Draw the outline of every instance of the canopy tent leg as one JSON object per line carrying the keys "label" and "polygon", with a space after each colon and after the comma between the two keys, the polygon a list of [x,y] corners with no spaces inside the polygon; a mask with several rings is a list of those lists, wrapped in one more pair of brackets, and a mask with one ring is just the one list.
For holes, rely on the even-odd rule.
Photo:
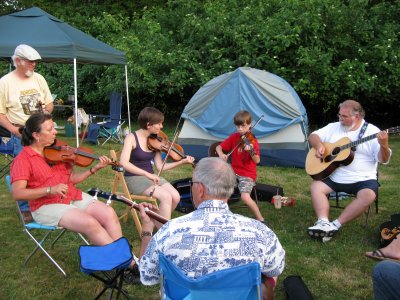
{"label": "canopy tent leg", "polygon": [[129,132],[131,132],[131,128],[130,113],[129,98],[129,94],[128,77],[128,72],[127,65],[125,65],[125,73],[126,89],[127,105],[128,121]]}

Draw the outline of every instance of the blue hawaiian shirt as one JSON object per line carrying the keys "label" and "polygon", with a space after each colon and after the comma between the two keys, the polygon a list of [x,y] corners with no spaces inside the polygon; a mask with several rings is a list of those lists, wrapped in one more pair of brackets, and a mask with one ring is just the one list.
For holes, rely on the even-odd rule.
{"label": "blue hawaiian shirt", "polygon": [[146,285],[158,284],[160,279],[158,254],[162,253],[166,256],[189,277],[196,278],[219,270],[249,263],[254,261],[260,264],[262,273],[269,277],[279,276],[283,272],[285,261],[285,252],[274,232],[257,220],[240,215],[232,213],[226,203],[220,200],[206,200],[193,212],[184,216],[171,220],[159,229],[148,245],[145,252],[140,261],[141,282]]}

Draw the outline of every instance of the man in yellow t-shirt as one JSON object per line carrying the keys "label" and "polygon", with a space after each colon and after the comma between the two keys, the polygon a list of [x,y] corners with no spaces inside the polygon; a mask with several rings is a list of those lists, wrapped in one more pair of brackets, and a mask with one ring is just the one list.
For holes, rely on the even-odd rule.
{"label": "man in yellow t-shirt", "polygon": [[26,121],[30,115],[36,112],[41,108],[49,112],[53,111],[53,99],[46,81],[43,76],[35,72],[36,64],[42,58],[35,49],[27,45],[18,45],[12,57],[15,69],[0,79],[0,125],[19,138],[18,127],[24,126]]}
{"label": "man in yellow t-shirt", "polygon": [[[19,128],[25,125],[26,120],[34,113],[41,110],[47,111],[51,113],[53,109],[53,98],[51,94],[47,83],[43,76],[35,72],[36,64],[42,58],[35,49],[25,44],[22,44],[16,47],[14,54],[12,58],[15,69],[0,79],[0,125],[2,128],[1,132],[9,132],[8,136],[10,139],[6,145],[13,145],[13,151],[16,156],[22,149]],[[30,214],[24,213],[29,209],[27,202],[19,206],[24,215],[26,222],[31,220]]]}

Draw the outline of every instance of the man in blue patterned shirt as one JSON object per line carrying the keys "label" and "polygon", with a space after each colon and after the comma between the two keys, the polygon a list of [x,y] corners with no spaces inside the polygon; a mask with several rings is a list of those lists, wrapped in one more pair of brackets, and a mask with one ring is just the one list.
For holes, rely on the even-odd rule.
{"label": "man in blue patterned shirt", "polygon": [[189,277],[196,278],[220,270],[256,261],[260,264],[263,277],[263,298],[273,299],[273,288],[279,275],[283,272],[285,261],[285,252],[274,232],[262,223],[256,220],[240,215],[232,213],[229,209],[227,202],[233,191],[236,181],[236,177],[230,165],[217,157],[203,158],[197,165],[193,174],[192,191],[194,204],[197,210],[184,216],[173,219],[160,228],[152,238],[154,223],[146,214],[144,208],[147,204],[140,204],[143,233],[140,254],[140,266],[141,282],[145,285],[159,284],[160,279],[158,255],[162,253],[166,256]]}

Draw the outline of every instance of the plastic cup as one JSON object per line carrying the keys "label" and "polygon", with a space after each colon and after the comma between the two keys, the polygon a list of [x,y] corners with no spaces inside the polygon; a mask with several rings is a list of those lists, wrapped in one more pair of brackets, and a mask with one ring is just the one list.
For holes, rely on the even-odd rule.
{"label": "plastic cup", "polygon": [[276,209],[281,209],[282,203],[282,201],[280,200],[282,200],[280,195],[276,195],[274,196],[273,197],[274,201],[274,205]]}

